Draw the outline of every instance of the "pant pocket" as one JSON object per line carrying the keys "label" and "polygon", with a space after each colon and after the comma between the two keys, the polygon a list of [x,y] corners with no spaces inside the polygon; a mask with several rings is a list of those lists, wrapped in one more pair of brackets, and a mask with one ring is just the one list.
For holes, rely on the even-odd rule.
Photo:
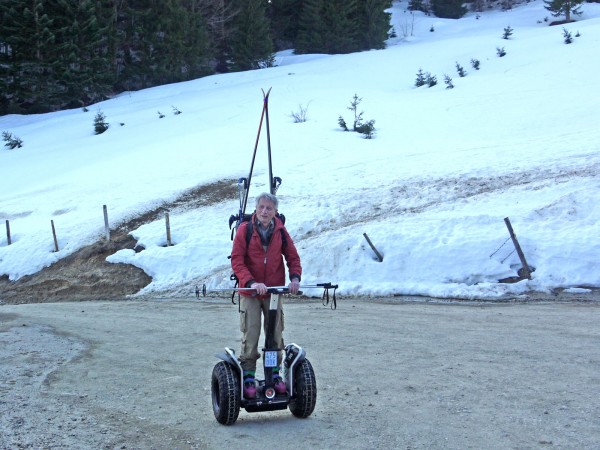
{"label": "pant pocket", "polygon": [[247,324],[246,311],[240,311],[240,331],[243,333],[245,333],[247,329]]}

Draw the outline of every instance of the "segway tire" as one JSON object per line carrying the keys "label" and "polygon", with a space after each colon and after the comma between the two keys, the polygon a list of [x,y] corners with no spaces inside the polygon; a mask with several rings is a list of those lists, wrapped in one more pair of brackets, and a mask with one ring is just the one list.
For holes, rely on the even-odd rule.
{"label": "segway tire", "polygon": [[224,361],[220,361],[213,369],[211,387],[213,410],[216,420],[223,425],[231,425],[236,422],[239,414],[241,397],[240,388],[240,381],[236,372],[229,364]]}
{"label": "segway tire", "polygon": [[313,368],[308,359],[304,359],[296,369],[295,376],[294,396],[290,402],[289,408],[293,415],[299,418],[305,418],[311,415],[316,405],[317,391],[316,379]]}

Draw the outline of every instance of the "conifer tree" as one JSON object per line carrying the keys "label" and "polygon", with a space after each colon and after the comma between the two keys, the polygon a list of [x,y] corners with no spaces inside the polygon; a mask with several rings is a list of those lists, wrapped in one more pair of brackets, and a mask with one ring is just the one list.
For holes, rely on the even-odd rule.
{"label": "conifer tree", "polygon": [[52,30],[52,21],[45,12],[42,0],[25,1],[21,0],[3,0],[1,10],[2,18],[0,24],[0,37],[2,49],[0,53],[0,77],[2,89],[0,95],[1,113],[10,113],[43,112],[44,108],[40,106],[46,103],[46,98],[52,94],[51,90],[45,88],[45,79],[50,75],[50,65],[53,59],[53,48],[55,37]]}
{"label": "conifer tree", "polygon": [[82,0],[78,2],[74,2],[67,0],[57,0],[53,6],[53,28],[56,36],[55,45],[55,54],[52,64],[52,71],[56,85],[55,96],[51,103],[54,108],[78,107],[104,99],[111,90],[110,67],[106,52],[107,44],[105,37],[105,30],[97,20],[95,2],[91,0]]}
{"label": "conifer tree", "polygon": [[391,28],[390,24],[391,14],[384,11],[392,6],[391,0],[365,0],[359,7],[359,22],[360,43],[361,50],[376,49],[381,49],[385,48],[385,42],[388,38],[388,34]]}
{"label": "conifer tree", "polygon": [[273,46],[270,34],[269,23],[266,14],[266,9],[267,3],[262,0],[236,0],[236,4],[238,8],[238,13],[233,22],[234,29],[231,43],[232,69],[237,71],[255,69],[267,66],[272,64],[273,52]]}
{"label": "conifer tree", "polygon": [[554,17],[559,17],[564,15],[565,19],[567,23],[572,21],[572,15],[580,15],[581,13],[580,7],[584,0],[544,0],[544,8],[551,12]]}
{"label": "conifer tree", "polygon": [[276,49],[281,50],[293,48],[295,42],[298,34],[300,12],[302,8],[302,0],[271,0],[269,4],[269,14],[271,31]]}
{"label": "conifer tree", "polygon": [[303,0],[300,13],[297,39],[295,43],[295,53],[299,54],[316,53],[326,53],[325,45],[326,25],[323,19],[324,7],[325,0]]}
{"label": "conifer tree", "polygon": [[358,39],[358,25],[357,0],[328,0],[324,6],[323,13],[326,26],[325,39],[325,52],[331,54],[343,54],[353,52],[359,50]]}
{"label": "conifer tree", "polygon": [[467,8],[463,6],[464,1],[460,0],[432,0],[432,11],[437,17],[444,18],[458,19],[465,15],[467,11]]}

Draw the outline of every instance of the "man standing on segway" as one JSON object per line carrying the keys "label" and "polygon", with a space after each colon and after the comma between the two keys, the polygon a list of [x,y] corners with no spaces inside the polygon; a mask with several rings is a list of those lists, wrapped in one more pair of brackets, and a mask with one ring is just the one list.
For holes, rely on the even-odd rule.
{"label": "man standing on segway", "polygon": [[[262,193],[256,199],[256,209],[251,219],[240,224],[235,236],[231,257],[232,268],[238,279],[240,287],[250,288],[256,291],[241,291],[240,314],[240,328],[242,332],[241,352],[239,359],[243,372],[245,398],[256,398],[255,374],[256,370],[256,363],[259,358],[258,345],[261,329],[261,314],[266,322],[269,306],[267,287],[284,285],[285,281],[285,269],[283,257],[285,257],[290,279],[289,291],[292,295],[299,291],[302,269],[299,254],[278,213],[278,200],[274,194]],[[282,310],[279,302],[274,340],[278,349],[282,350],[284,346],[282,334],[284,326]],[[282,357],[281,350],[278,354],[278,366],[273,371],[276,393],[286,394],[286,386],[279,372]]]}

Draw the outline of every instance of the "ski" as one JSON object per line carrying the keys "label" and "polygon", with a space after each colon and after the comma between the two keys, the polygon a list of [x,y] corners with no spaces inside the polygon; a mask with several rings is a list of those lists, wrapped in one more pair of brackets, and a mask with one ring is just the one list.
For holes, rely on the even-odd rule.
{"label": "ski", "polygon": [[[238,183],[239,209],[237,215],[231,215],[229,219],[229,226],[231,230],[231,239],[233,240],[235,232],[239,226],[241,222],[247,219],[245,211],[248,203],[249,191],[252,179],[254,165],[256,160],[256,156],[262,130],[264,124],[266,125],[269,178],[269,192],[274,196],[282,181],[280,177],[273,177],[271,148],[270,131],[269,114],[268,107],[269,97],[272,87],[267,90],[261,89],[263,96],[263,105],[252,157],[249,173],[247,178],[239,178]],[[235,227],[232,226],[235,222]]]}

